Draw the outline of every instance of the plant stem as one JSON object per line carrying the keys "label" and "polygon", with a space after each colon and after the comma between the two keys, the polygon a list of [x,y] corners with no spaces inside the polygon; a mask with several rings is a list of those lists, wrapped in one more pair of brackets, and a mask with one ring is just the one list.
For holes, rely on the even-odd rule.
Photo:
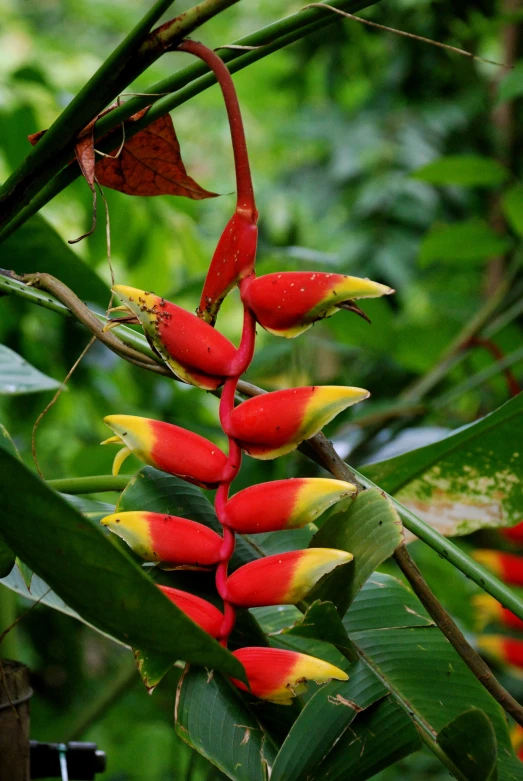
{"label": "plant stem", "polygon": [[[144,118],[126,130],[126,137],[131,137],[160,117],[216,83],[215,75],[206,73],[205,65],[199,63],[188,67],[157,83],[144,92],[150,96],[133,98],[99,119],[96,125],[96,139],[108,133],[138,111],[149,105],[153,106]],[[234,73],[305,36],[337,21],[336,15],[331,12],[314,8],[298,12],[236,41],[233,45],[261,47],[246,53],[240,50],[224,49],[220,57],[225,62],[230,62],[229,71]],[[72,141],[63,155],[61,164],[48,169],[34,188],[35,195],[27,206],[16,209],[15,216],[0,229],[0,241],[10,235],[81,174],[77,163],[66,164],[74,157],[74,147]],[[381,0],[333,0],[332,5],[354,11],[373,5]],[[109,138],[97,142],[97,148],[109,154],[118,145]],[[177,93],[163,98],[158,96],[166,93]]]}
{"label": "plant stem", "polygon": [[498,682],[485,662],[469,644],[460,630],[451,617],[442,606],[429,587],[404,544],[395,550],[394,559],[409,582],[417,596],[437,625],[475,676],[484,687],[513,718],[519,724],[523,726],[523,708]]}
{"label": "plant stem", "polygon": [[113,491],[120,492],[124,490],[133,476],[131,475],[120,475],[116,476],[106,475],[90,476],[83,477],[55,479],[46,481],[48,485],[58,492],[75,495],[96,493]]}

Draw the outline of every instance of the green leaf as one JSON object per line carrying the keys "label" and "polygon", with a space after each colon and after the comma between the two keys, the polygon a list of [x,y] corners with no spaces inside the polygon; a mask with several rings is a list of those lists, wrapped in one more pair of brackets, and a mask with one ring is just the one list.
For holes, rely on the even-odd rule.
{"label": "green leaf", "polygon": [[69,605],[87,621],[124,643],[161,652],[199,664],[204,664],[237,676],[242,674],[242,668],[232,656],[171,603],[154,585],[126,552],[115,546],[99,527],[83,517],[14,458],[4,450],[0,450],[0,470],[3,476],[0,492],[3,510],[0,531],[14,551]]}
{"label": "green leaf", "polygon": [[175,711],[175,726],[177,734],[189,745],[204,756],[234,781],[267,781],[269,768],[273,765],[276,751],[271,739],[232,685],[218,675],[210,675],[203,670],[191,669],[181,679],[177,693]]}
{"label": "green leaf", "polygon": [[403,541],[403,531],[401,521],[396,511],[388,499],[378,489],[370,489],[360,493],[356,498],[343,503],[344,507],[334,512],[315,536],[311,544],[312,547],[329,547],[352,552],[355,559],[350,565],[339,567],[312,591],[310,597],[334,602],[342,615],[343,615],[364,583],[380,564],[392,555],[394,551]]}
{"label": "green leaf", "polygon": [[33,570],[17,557],[16,560],[16,564],[24,582],[28,590],[31,591],[31,587],[33,575]]}
{"label": "green leaf", "polygon": [[500,184],[508,178],[508,170],[496,160],[478,155],[452,155],[442,157],[422,167],[413,173],[413,177],[437,185],[486,186],[495,186]]}
{"label": "green leaf", "polygon": [[0,448],[6,450],[16,457],[21,461],[20,455],[16,446],[12,438],[7,430],[4,425],[0,424]]}
{"label": "green leaf", "polygon": [[[271,781],[303,781],[312,777],[325,756],[326,752],[340,740],[347,739],[347,733],[353,721],[359,713],[388,694],[386,687],[377,678],[361,674],[362,662],[358,660],[351,668],[351,678],[347,681],[333,681],[320,688],[310,699],[293,725],[278,754],[271,773]],[[328,777],[322,774],[322,778]]]}
{"label": "green leaf", "polygon": [[471,709],[461,714],[438,733],[437,742],[445,753],[464,775],[468,781],[493,781],[495,777],[498,754],[496,736],[490,721],[482,711],[477,709]]}
{"label": "green leaf", "polygon": [[105,283],[78,257],[44,218],[38,215],[32,218],[4,241],[2,246],[3,266],[20,274],[40,272],[48,273],[56,277],[75,292],[82,300],[96,303],[105,310],[109,302],[110,292]]}
{"label": "green leaf", "polygon": [[434,623],[410,588],[402,581],[392,576],[375,572],[356,597],[343,619],[343,625],[349,634],[360,631],[373,629],[396,628],[411,626],[430,626]]}
{"label": "green leaf", "polygon": [[0,578],[3,578],[9,575],[15,564],[16,557],[12,551],[9,547],[5,542],[1,536],[0,538]]}
{"label": "green leaf", "polygon": [[391,696],[383,698],[357,716],[351,725],[350,729],[328,754],[317,773],[312,776],[311,781],[322,781],[327,778],[332,781],[364,781],[374,777],[377,773],[417,750],[421,747],[421,741],[417,730],[405,711]]}
{"label": "green leaf", "polygon": [[489,258],[503,254],[510,248],[510,242],[505,238],[500,236],[484,221],[477,219],[470,220],[447,224],[435,224],[425,237],[421,245],[419,258],[420,266],[425,267],[440,261],[451,264],[483,261]]}
{"label": "green leaf", "polygon": [[499,85],[498,94],[498,102],[500,103],[513,100],[523,95],[523,62],[519,62],[510,73],[508,73]]}
{"label": "green leaf", "polygon": [[144,651],[134,650],[134,654],[138,670],[144,684],[151,693],[173,666],[173,659],[171,654],[165,654],[149,650]]}
{"label": "green leaf", "polygon": [[38,370],[13,351],[4,345],[0,345],[0,394],[7,395],[17,395],[33,393],[58,388],[61,383],[45,375]]}
{"label": "green leaf", "polygon": [[517,184],[512,187],[505,192],[502,197],[502,206],[504,214],[514,232],[523,237],[523,185]]}
{"label": "green leaf", "polygon": [[457,431],[436,443],[409,452],[388,460],[365,466],[362,471],[385,490],[396,497],[401,503],[443,534],[450,535],[467,534],[476,529],[487,527],[510,526],[520,521],[523,509],[523,498],[520,487],[523,476],[523,459],[521,455],[521,422],[523,410],[523,394],[520,394],[487,416]]}

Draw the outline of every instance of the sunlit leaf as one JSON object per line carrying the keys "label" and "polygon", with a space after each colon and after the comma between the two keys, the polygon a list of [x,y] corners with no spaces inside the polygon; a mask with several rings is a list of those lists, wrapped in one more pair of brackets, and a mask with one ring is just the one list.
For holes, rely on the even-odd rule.
{"label": "sunlit leaf", "polygon": [[414,172],[415,178],[437,185],[486,186],[495,186],[501,184],[508,176],[508,172],[497,160],[477,155],[454,155],[442,157],[426,165]]}
{"label": "sunlit leaf", "polygon": [[7,395],[18,395],[39,392],[58,388],[61,383],[47,376],[34,367],[15,352],[4,345],[0,345],[0,394]]}
{"label": "sunlit leaf", "polygon": [[453,264],[467,262],[479,262],[491,257],[503,254],[510,247],[510,242],[505,238],[497,233],[485,222],[479,219],[472,219],[450,224],[436,224],[425,237],[420,248],[419,262],[423,267],[438,262]]}

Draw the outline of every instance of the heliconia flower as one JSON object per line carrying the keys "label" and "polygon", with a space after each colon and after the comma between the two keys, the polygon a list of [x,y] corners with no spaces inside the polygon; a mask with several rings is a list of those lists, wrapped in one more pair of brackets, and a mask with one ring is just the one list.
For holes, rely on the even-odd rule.
{"label": "heliconia flower", "polygon": [[516,544],[523,545],[523,522],[522,522],[512,527],[507,527],[499,528],[498,530],[504,537],[508,539],[512,542]]}
{"label": "heliconia flower", "polygon": [[512,746],[518,757],[519,761],[523,761],[523,727],[518,724],[514,724],[510,730],[510,738]]}
{"label": "heliconia flower", "polygon": [[519,668],[523,668],[523,640],[515,639],[507,636],[497,635],[479,635],[476,640],[479,651],[486,656],[496,661],[501,664],[510,665]]}
{"label": "heliconia flower", "polygon": [[472,557],[491,571],[506,583],[512,585],[523,586],[523,557],[494,550],[482,549],[477,549],[472,553]]}
{"label": "heliconia flower", "polygon": [[225,519],[227,524],[237,532],[249,534],[261,532],[270,532],[285,529],[300,528],[313,521],[329,507],[343,498],[356,492],[356,486],[350,483],[326,478],[293,478],[254,485],[235,494],[227,503],[225,509]]}
{"label": "heliconia flower", "polygon": [[212,325],[215,321],[221,303],[229,291],[242,279],[252,273],[255,264],[258,231],[256,225],[257,214],[246,214],[238,210],[229,221],[222,234],[215,251],[205,280],[197,313],[199,317]]}
{"label": "heliconia flower", "polygon": [[302,600],[323,575],[327,574],[337,567],[352,560],[354,555],[344,551],[325,548],[313,548],[274,555],[253,561],[237,569],[227,580],[227,599],[235,605],[243,607],[256,607],[289,604],[294,604]]}
{"label": "heliconia flower", "polygon": [[147,561],[160,562],[177,566],[189,565],[206,567],[216,565],[220,559],[220,550],[223,540],[217,533],[202,524],[180,517],[159,513],[140,511],[128,511],[111,514],[102,519],[101,523],[127,542],[134,552]]}
{"label": "heliconia flower", "polygon": [[475,595],[471,600],[475,609],[477,621],[478,631],[483,630],[486,625],[494,622],[500,624],[505,627],[521,631],[523,630],[523,621],[508,609],[503,607],[498,601],[489,595],[484,593]]}
{"label": "heliconia flower", "polygon": [[319,272],[283,272],[269,274],[255,279],[242,290],[242,301],[253,313],[260,325],[268,331],[276,335],[292,339],[312,326],[314,322],[331,316],[341,308],[347,308],[361,313],[353,303],[353,299],[378,297],[395,292],[388,286],[364,279],[339,274]]}
{"label": "heliconia flower", "polygon": [[157,586],[172,602],[199,626],[215,638],[220,635],[220,631],[224,617],[220,610],[206,600],[195,595],[178,589],[166,586]]}
{"label": "heliconia flower", "polygon": [[123,462],[131,452],[147,464],[204,488],[215,488],[221,481],[227,462],[227,457],[215,444],[197,434],[172,424],[136,416],[124,415],[111,415],[104,418],[105,422],[117,435],[108,439],[101,444],[118,443],[124,444],[124,448],[116,455],[113,466],[113,475],[117,475]]}
{"label": "heliconia flower", "polygon": [[117,285],[112,288],[141,324],[151,347],[167,364],[176,376],[188,383],[206,390],[214,390],[220,386],[228,375],[230,367],[237,350],[232,343],[218,331],[193,314],[157,295],[127,286]]}
{"label": "heliconia flower", "polygon": [[242,448],[251,456],[263,460],[272,459],[288,453],[297,448],[300,443],[316,434],[341,411],[369,396],[369,392],[360,388],[337,386],[306,386],[297,388],[276,391],[252,398],[237,406],[232,412],[230,426],[226,433],[236,439]]}
{"label": "heliconia flower", "polygon": [[[246,647],[233,651],[233,655],[243,664],[252,694],[259,698],[281,705],[290,705],[293,698],[304,693],[307,689],[306,681],[312,680],[320,684],[332,679],[344,681],[349,677],[344,671],[329,663],[309,655],[287,650],[263,647]],[[242,691],[249,691],[249,688],[243,682],[233,678],[233,683]]]}

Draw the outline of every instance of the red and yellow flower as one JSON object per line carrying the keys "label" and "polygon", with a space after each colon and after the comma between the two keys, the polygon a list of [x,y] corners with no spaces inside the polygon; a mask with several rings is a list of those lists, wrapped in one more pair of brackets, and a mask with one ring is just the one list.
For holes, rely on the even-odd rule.
{"label": "red and yellow flower", "polygon": [[119,443],[124,445],[115,458],[113,465],[113,475],[117,475],[125,459],[132,453],[145,463],[158,469],[167,472],[204,488],[216,488],[222,478],[227,462],[227,457],[215,444],[197,434],[172,424],[136,416],[124,415],[110,415],[103,420],[116,435],[106,440],[101,444]]}
{"label": "red and yellow flower", "polygon": [[499,532],[506,538],[512,542],[518,545],[523,545],[523,522],[522,522],[512,527],[504,527],[499,529]]}
{"label": "red and yellow flower", "polygon": [[227,580],[227,599],[235,605],[243,607],[256,607],[287,604],[295,604],[304,598],[321,577],[329,573],[338,566],[352,561],[354,555],[344,551],[325,548],[310,548],[265,557],[244,565],[235,571]]}
{"label": "red and yellow flower", "polygon": [[199,626],[215,638],[219,637],[222,624],[224,617],[220,610],[206,600],[188,592],[167,586],[157,586],[161,591],[181,610],[193,621]]}
{"label": "red and yellow flower", "polygon": [[510,585],[523,586],[523,557],[494,550],[484,549],[479,549],[472,552],[472,557],[477,561],[495,574],[499,578]]}
{"label": "red and yellow flower", "polygon": [[339,274],[320,272],[280,272],[258,277],[244,286],[241,291],[243,303],[252,311],[258,322],[264,329],[276,335],[292,339],[312,326],[314,322],[331,316],[341,308],[353,308],[353,299],[380,297],[394,292],[390,287],[372,281]]}
{"label": "red and yellow flower", "polygon": [[156,295],[132,287],[117,285],[113,289],[123,302],[128,310],[133,313],[142,326],[145,334],[152,348],[181,380],[206,390],[216,390],[230,374],[230,368],[237,350],[225,336],[192,313]]}
{"label": "red and yellow flower", "polygon": [[490,623],[497,623],[507,628],[523,631],[523,622],[519,617],[503,606],[495,599],[487,594],[483,593],[475,595],[472,599],[473,606],[476,614],[476,620],[478,631],[483,630],[486,625]]}
{"label": "red and yellow flower", "polygon": [[253,457],[264,460],[271,459],[287,454],[298,447],[301,442],[315,435],[341,411],[369,396],[369,392],[360,388],[337,386],[306,386],[304,387],[276,391],[252,398],[237,406],[232,412],[230,427],[226,433],[235,438],[245,452]]}
{"label": "red and yellow flower", "polygon": [[500,664],[511,666],[518,668],[523,668],[523,640],[500,635],[480,635],[477,639],[478,648],[482,654],[494,660]]}
{"label": "red and yellow flower", "polygon": [[160,562],[176,566],[210,567],[218,563],[222,538],[215,532],[202,524],[180,517],[152,512],[128,511],[111,514],[100,520],[102,524],[126,541],[133,551],[147,561]]}
{"label": "red and yellow flower", "polygon": [[302,527],[313,521],[328,508],[343,498],[356,493],[356,486],[350,483],[328,478],[293,478],[254,485],[235,494],[228,502],[225,509],[225,518],[229,526],[239,533],[253,534],[259,532],[269,532]]}
{"label": "red and yellow flower", "polygon": [[[259,698],[281,705],[290,705],[293,698],[304,693],[307,688],[306,683],[309,679],[321,684],[332,679],[344,681],[349,677],[344,671],[325,661],[305,654],[287,650],[259,647],[244,647],[233,652],[234,656],[243,664],[252,694]],[[241,681],[232,678],[233,683],[242,691],[249,691],[248,687]]]}

